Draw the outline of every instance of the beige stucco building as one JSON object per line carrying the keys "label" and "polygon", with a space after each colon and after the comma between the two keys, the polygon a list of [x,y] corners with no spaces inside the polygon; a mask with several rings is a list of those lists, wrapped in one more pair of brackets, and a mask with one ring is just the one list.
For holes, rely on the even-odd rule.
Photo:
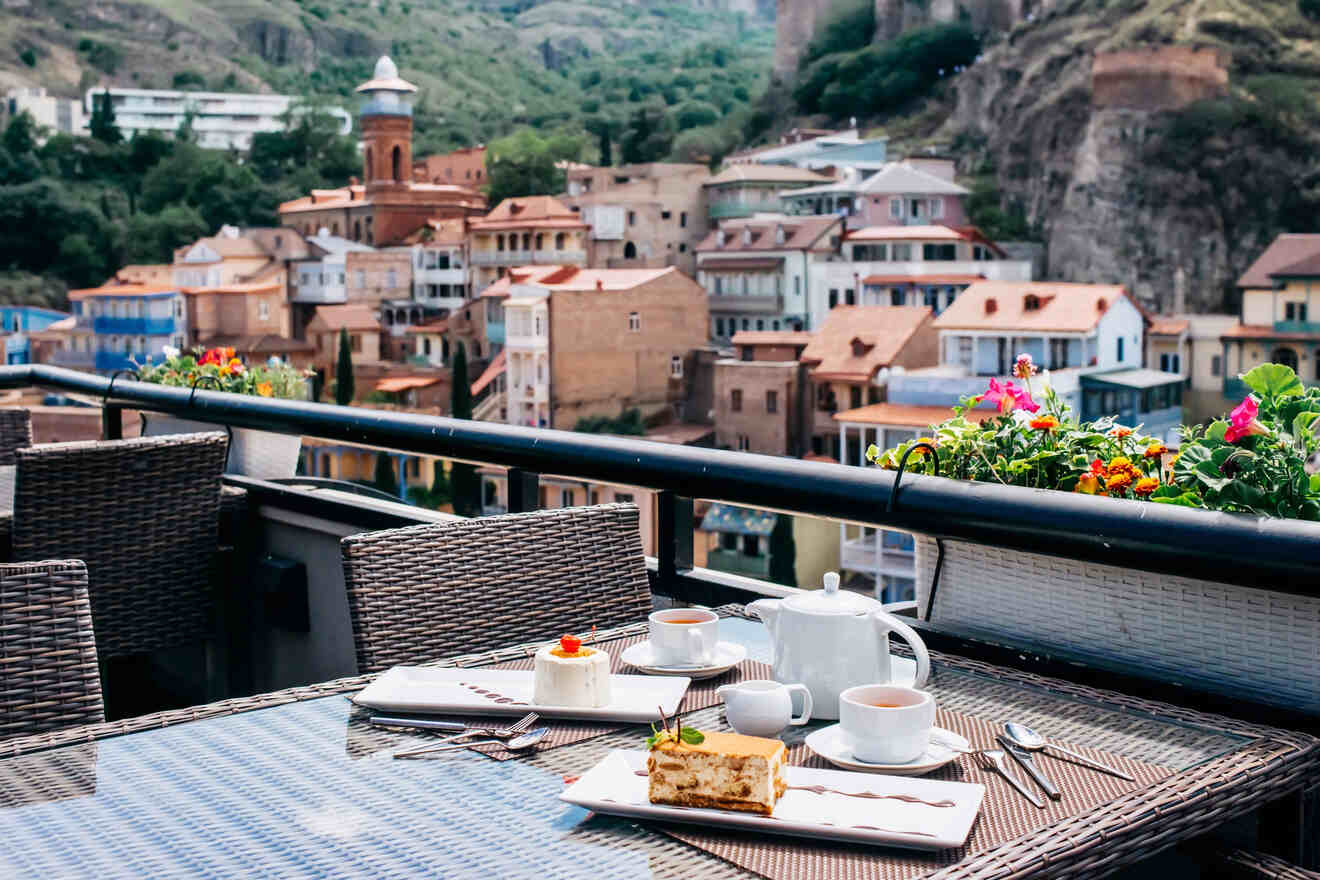
{"label": "beige stucco building", "polygon": [[716,446],[764,454],[800,456],[805,450],[810,427],[805,421],[802,397],[806,391],[806,369],[799,360],[813,335],[806,332],[750,332],[737,333],[732,340],[737,356],[716,361],[714,376]]}
{"label": "beige stucco building", "polygon": [[471,289],[476,294],[505,275],[514,266],[572,266],[583,267],[587,266],[588,228],[576,212],[549,195],[504,200],[485,217],[470,222],[468,243]]}

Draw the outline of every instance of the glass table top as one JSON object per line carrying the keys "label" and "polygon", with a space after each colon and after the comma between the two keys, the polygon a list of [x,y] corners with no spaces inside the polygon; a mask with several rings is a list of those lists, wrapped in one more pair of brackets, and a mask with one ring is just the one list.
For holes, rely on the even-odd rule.
{"label": "glass table top", "polygon": [[[235,876],[328,877],[448,876],[645,878],[699,876],[746,877],[746,872],[628,821],[597,817],[558,800],[564,775],[581,773],[612,748],[641,746],[637,728],[503,763],[465,750],[435,760],[395,761],[391,751],[432,737],[373,729],[345,696],[332,696],[189,723],[0,760],[0,877],[231,877]],[[1243,738],[938,665],[930,687],[940,702],[983,717],[1021,720],[1059,739],[1084,742],[1182,770],[1238,747]],[[735,618],[723,620],[721,638],[746,644],[753,659],[770,660],[769,636],[759,623]],[[694,724],[721,724],[718,708],[693,714]]]}

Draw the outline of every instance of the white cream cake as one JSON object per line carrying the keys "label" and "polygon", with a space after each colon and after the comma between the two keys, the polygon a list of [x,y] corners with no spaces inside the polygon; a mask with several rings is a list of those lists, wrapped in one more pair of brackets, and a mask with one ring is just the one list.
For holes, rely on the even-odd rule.
{"label": "white cream cake", "polygon": [[705,732],[700,743],[662,741],[653,747],[648,758],[649,800],[654,803],[713,808],[770,814],[786,786],[782,769],[786,764],[786,748],[780,740],[718,732]]}
{"label": "white cream cake", "polygon": [[557,645],[546,646],[538,650],[534,659],[534,677],[533,704],[544,706],[601,707],[611,703],[610,672],[610,656],[602,650],[583,647],[578,639],[565,635]]}

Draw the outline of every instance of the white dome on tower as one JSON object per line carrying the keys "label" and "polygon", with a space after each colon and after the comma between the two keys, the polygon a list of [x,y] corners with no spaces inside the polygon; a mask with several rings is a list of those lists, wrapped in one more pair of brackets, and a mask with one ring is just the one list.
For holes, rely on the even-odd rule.
{"label": "white dome on tower", "polygon": [[377,80],[396,79],[399,75],[397,66],[387,55],[383,55],[377,61],[374,68],[372,79]]}

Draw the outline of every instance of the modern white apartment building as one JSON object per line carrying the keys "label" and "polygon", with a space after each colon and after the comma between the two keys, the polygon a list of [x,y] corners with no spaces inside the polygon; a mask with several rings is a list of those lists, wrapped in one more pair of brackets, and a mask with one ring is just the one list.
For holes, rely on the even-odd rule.
{"label": "modern white apartment building", "polygon": [[44,87],[16,87],[9,90],[6,95],[6,120],[26,111],[39,126],[64,134],[81,134],[86,124],[83,116],[82,107],[76,98],[65,98],[49,95]]}
{"label": "modern white apartment building", "polygon": [[[285,128],[284,117],[296,99],[288,95],[231,93],[97,87],[88,90],[84,96],[82,129],[86,131],[97,97],[108,90],[115,114],[115,123],[126,138],[140,132],[175,133],[190,111],[193,116],[192,126],[200,146],[211,148],[246,150],[250,148],[253,135],[263,132],[279,132]],[[346,109],[327,106],[327,111],[339,121],[339,134],[346,135],[352,131],[352,118]]]}

